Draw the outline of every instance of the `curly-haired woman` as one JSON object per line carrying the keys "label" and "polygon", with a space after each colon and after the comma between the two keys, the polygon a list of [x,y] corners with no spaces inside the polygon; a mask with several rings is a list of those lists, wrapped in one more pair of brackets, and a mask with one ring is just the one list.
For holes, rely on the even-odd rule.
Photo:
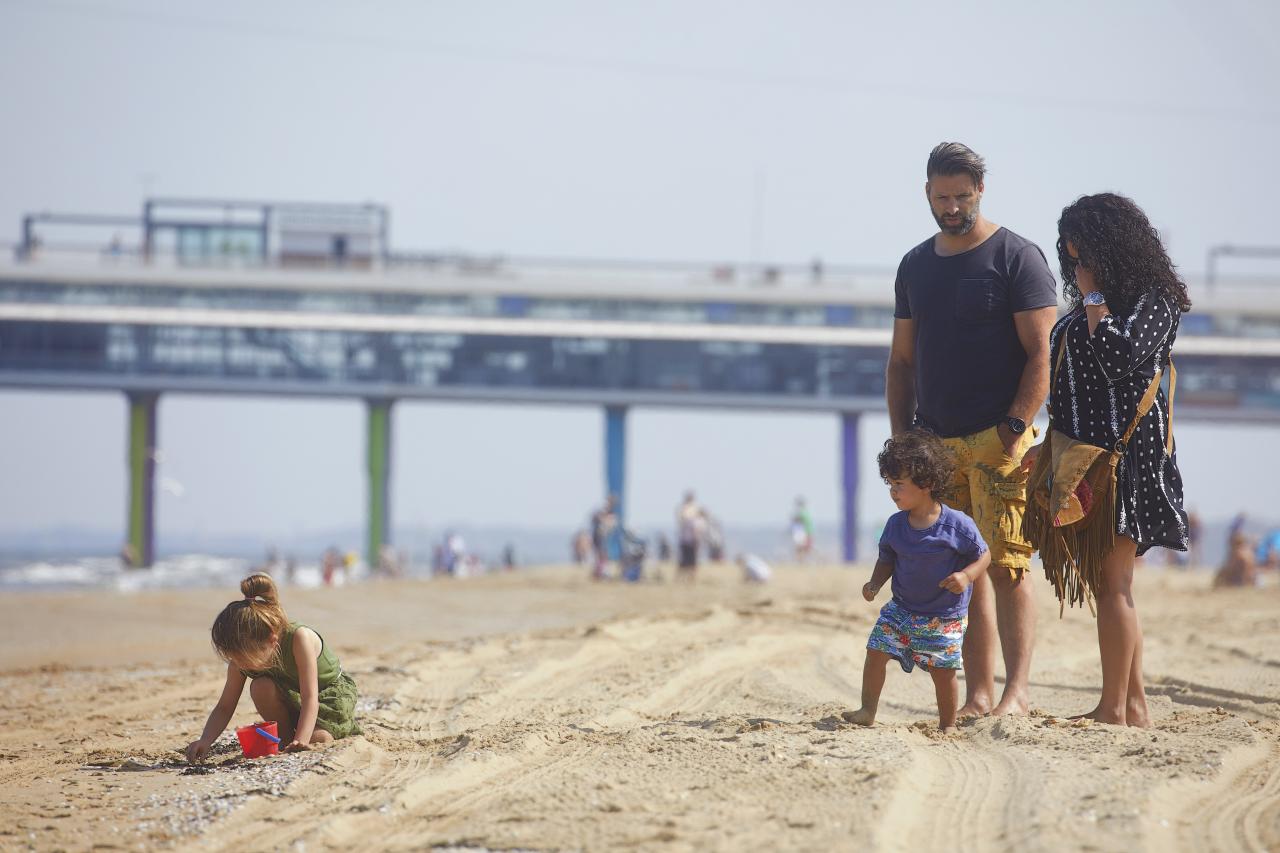
{"label": "curly-haired woman", "polygon": [[[1191,308],[1185,283],[1177,275],[1156,230],[1134,201],[1116,194],[1102,193],[1083,197],[1065,208],[1059,221],[1058,251],[1064,294],[1071,307],[1051,331],[1050,413],[1054,429],[1076,440],[1111,450],[1121,442],[1156,374],[1168,364],[1182,313]],[[1100,567],[1084,567],[1081,573],[1097,603],[1097,624],[1103,677],[1102,696],[1094,710],[1084,715],[1105,723],[1147,726],[1149,719],[1142,678],[1142,633],[1132,594],[1132,577],[1136,557],[1156,546],[1186,551],[1188,539],[1181,480],[1170,434],[1170,409],[1162,389],[1158,389],[1153,403],[1125,445],[1116,469],[1115,538]],[[1024,469],[1030,469],[1040,447],[1033,448],[1023,460]],[[1057,354],[1065,338],[1061,362]]]}

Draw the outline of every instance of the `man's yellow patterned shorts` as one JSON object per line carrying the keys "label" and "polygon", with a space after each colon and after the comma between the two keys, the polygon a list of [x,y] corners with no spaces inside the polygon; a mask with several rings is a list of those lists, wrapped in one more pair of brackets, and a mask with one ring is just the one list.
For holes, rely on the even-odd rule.
{"label": "man's yellow patterned shorts", "polygon": [[972,516],[991,553],[991,567],[1005,567],[1016,582],[1029,567],[1032,547],[1021,535],[1022,519],[1025,511],[1027,475],[1020,470],[1019,462],[1023,453],[1033,444],[1039,430],[1029,425],[1014,447],[1015,458],[1007,455],[995,427],[961,437],[941,439],[954,454],[958,465],[945,503]]}

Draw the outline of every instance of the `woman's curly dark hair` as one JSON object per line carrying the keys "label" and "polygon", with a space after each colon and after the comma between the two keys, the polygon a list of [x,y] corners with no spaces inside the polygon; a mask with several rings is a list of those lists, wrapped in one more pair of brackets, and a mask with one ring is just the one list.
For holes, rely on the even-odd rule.
{"label": "woman's curly dark hair", "polygon": [[1081,294],[1077,286],[1075,264],[1067,250],[1068,241],[1075,246],[1082,265],[1093,274],[1113,314],[1130,314],[1141,295],[1153,290],[1166,297],[1184,313],[1192,308],[1186,285],[1178,275],[1156,231],[1142,210],[1129,198],[1113,193],[1100,193],[1082,197],[1064,209],[1058,224],[1057,248],[1065,298],[1073,309],[1081,304]]}
{"label": "woman's curly dark hair", "polygon": [[910,479],[918,488],[931,490],[935,498],[941,499],[949,487],[956,465],[954,456],[935,434],[920,428],[913,428],[887,440],[877,459],[881,477],[887,482],[897,479]]}

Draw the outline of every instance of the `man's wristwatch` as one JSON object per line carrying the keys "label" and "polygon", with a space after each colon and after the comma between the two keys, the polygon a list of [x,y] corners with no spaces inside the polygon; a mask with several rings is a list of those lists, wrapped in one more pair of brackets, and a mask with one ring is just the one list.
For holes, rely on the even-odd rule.
{"label": "man's wristwatch", "polygon": [[1101,291],[1093,291],[1083,296],[1082,303],[1087,306],[1098,306],[1106,304],[1106,299]]}
{"label": "man's wristwatch", "polygon": [[1020,435],[1024,433],[1027,425],[1025,421],[1015,416],[1008,416],[1005,420],[1005,424],[1014,435]]}

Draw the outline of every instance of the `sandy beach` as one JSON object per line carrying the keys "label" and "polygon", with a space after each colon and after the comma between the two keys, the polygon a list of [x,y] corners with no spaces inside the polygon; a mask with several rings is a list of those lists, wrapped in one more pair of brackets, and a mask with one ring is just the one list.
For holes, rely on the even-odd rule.
{"label": "sandy beach", "polygon": [[[838,715],[857,706],[864,644],[878,608],[857,595],[866,570],[782,567],[769,587],[745,587],[732,566],[710,567],[695,586],[590,584],[577,569],[545,569],[459,581],[369,583],[343,589],[281,590],[291,616],[319,628],[360,684],[363,735],[319,751],[248,762],[225,734],[207,766],[189,770],[178,751],[197,735],[221,687],[221,668],[208,645],[208,624],[234,590],[6,594],[0,610],[0,849],[400,849],[921,850],[947,846],[964,850],[1277,850],[1280,839],[1280,588],[1209,593],[1207,575],[1142,569],[1138,583],[1154,727],[1143,731],[1067,721],[1093,706],[1100,682],[1094,624],[1087,611],[1059,612],[1047,583],[1037,588],[1042,607],[1031,716],[972,721],[953,736],[938,735],[931,682],[923,673],[890,672],[876,728],[851,728]],[[255,719],[247,691],[233,724]]]}

